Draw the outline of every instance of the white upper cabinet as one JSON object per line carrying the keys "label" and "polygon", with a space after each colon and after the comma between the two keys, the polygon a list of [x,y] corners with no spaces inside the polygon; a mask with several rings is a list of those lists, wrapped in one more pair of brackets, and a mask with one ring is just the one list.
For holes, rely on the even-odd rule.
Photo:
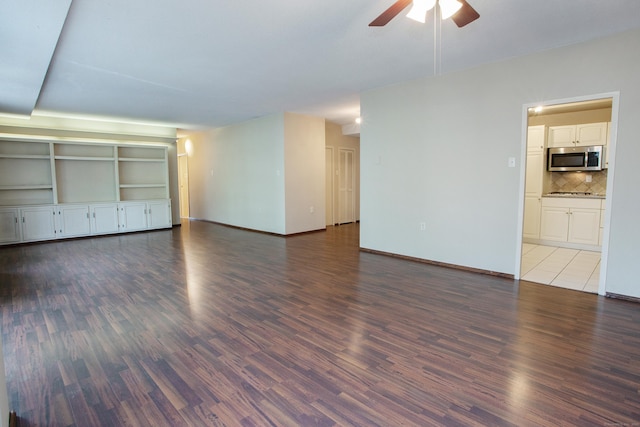
{"label": "white upper cabinet", "polygon": [[561,126],[550,126],[548,133],[548,147],[554,147],[588,146],[595,145],[607,145],[607,131],[608,127],[606,122],[600,123],[594,123],[573,125]]}

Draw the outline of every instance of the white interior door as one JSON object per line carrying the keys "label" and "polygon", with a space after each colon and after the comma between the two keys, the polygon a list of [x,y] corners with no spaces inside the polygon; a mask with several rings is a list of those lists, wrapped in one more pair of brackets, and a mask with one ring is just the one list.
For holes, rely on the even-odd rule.
{"label": "white interior door", "polygon": [[333,152],[333,147],[326,147],[325,156],[325,162],[326,166],[325,171],[325,178],[326,200],[325,207],[326,205],[326,211],[325,215],[326,219],[326,225],[335,225],[334,216],[334,179],[335,173]]}
{"label": "white interior door", "polygon": [[339,149],[339,176],[338,219],[339,224],[355,222],[355,194],[354,190],[355,184],[355,176],[354,165],[355,149]]}
{"label": "white interior door", "polygon": [[179,188],[180,210],[180,218],[189,218],[190,214],[189,209],[189,194],[188,159],[188,155],[180,155],[178,158],[179,180]]}

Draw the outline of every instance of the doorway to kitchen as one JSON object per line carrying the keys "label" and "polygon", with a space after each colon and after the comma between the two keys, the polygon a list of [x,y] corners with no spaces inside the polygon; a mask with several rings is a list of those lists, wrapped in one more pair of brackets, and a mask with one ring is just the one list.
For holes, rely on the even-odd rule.
{"label": "doorway to kitchen", "polygon": [[[524,200],[521,244],[518,262],[519,279],[588,292],[604,294],[608,232],[608,211],[612,201],[606,190],[613,177],[613,157],[617,124],[617,94],[605,94],[596,96],[565,100],[538,105],[526,106],[526,138],[525,147],[526,159],[524,175]],[[573,163],[559,166],[555,162],[562,162],[566,159],[553,157],[549,165],[549,149],[553,153],[557,152],[574,158]]]}

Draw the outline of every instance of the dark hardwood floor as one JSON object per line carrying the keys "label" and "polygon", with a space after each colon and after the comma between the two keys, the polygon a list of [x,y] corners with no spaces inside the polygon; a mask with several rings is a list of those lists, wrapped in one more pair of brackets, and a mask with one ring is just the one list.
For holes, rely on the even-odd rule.
{"label": "dark hardwood floor", "polygon": [[5,363],[11,409],[17,411],[21,426],[250,426],[549,425],[640,425],[640,305],[590,294],[441,267],[358,251],[358,226],[353,224],[308,234],[284,238],[200,222],[189,222],[173,230],[0,248],[0,294]]}

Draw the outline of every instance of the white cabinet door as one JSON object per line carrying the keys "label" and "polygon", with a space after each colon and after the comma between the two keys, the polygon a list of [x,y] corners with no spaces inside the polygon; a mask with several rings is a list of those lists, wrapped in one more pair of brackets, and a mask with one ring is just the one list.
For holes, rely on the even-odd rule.
{"label": "white cabinet door", "polygon": [[594,123],[577,125],[576,130],[576,144],[581,146],[602,145],[607,145],[607,125],[606,121],[601,123]]}
{"label": "white cabinet door", "polygon": [[545,140],[545,125],[538,125],[536,126],[529,126],[527,136],[527,152],[541,152],[544,150]]}
{"label": "white cabinet door", "polygon": [[576,139],[576,125],[570,125],[568,126],[553,126],[549,127],[548,138],[548,147],[564,147],[573,146]]}
{"label": "white cabinet door", "polygon": [[91,234],[103,234],[116,233],[119,231],[118,212],[118,205],[114,203],[112,204],[98,204],[90,206],[91,214]]}
{"label": "white cabinet door", "polygon": [[163,200],[159,201],[152,201],[147,203],[148,215],[148,228],[164,228],[171,227],[172,224],[171,219],[171,205],[169,200]]}
{"label": "white cabinet door", "polygon": [[55,211],[53,207],[50,206],[46,207],[33,207],[20,209],[22,228],[23,241],[32,241],[52,239],[56,237],[55,220]]}
{"label": "white cabinet door", "polygon": [[599,241],[600,223],[600,210],[590,209],[584,209],[572,208],[570,212],[570,217],[568,235],[568,241],[571,243],[579,243],[593,245],[598,245]]}
{"label": "white cabinet door", "polygon": [[57,231],[59,236],[66,237],[89,235],[90,231],[89,206],[72,205],[70,206],[57,206]]}
{"label": "white cabinet door", "polygon": [[119,215],[120,231],[126,232],[127,231],[133,231],[147,229],[147,206],[146,202],[129,202],[119,204]]}
{"label": "white cabinet door", "polygon": [[551,207],[542,207],[540,239],[545,240],[567,242],[569,222],[569,214],[568,216],[569,209],[565,208]]}
{"label": "white cabinet door", "polygon": [[12,243],[20,241],[20,227],[18,226],[19,222],[19,213],[17,208],[4,208],[0,210],[0,244],[5,243]]}
{"label": "white cabinet door", "polygon": [[527,196],[541,196],[542,192],[543,182],[544,158],[544,154],[541,150],[537,152],[528,152],[527,157],[525,183],[525,192]]}
{"label": "white cabinet door", "polygon": [[600,122],[598,123],[593,123],[562,126],[553,126],[549,127],[548,138],[548,146],[551,147],[587,146],[596,145],[607,145],[607,122]]}
{"label": "white cabinet door", "polygon": [[531,196],[533,197],[525,196],[524,213],[523,238],[536,239],[540,239],[540,228],[541,206],[540,197],[536,196]]}

